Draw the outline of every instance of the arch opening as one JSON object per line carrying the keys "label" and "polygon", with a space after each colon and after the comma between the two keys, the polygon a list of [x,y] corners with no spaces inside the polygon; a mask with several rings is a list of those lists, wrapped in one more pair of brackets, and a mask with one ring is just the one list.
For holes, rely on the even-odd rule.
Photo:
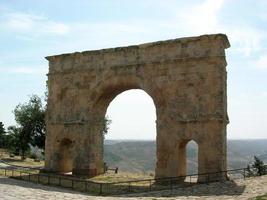
{"label": "arch opening", "polygon": [[[104,146],[104,162],[111,167],[118,167],[120,171],[129,171],[127,172],[154,174],[156,162],[156,110],[154,102],[150,95],[149,95],[144,91],[140,89],[132,89],[121,92],[120,94],[116,94],[109,104],[106,111],[106,116],[112,121],[107,134],[105,137]],[[143,164],[131,165],[135,162],[139,162]]]}
{"label": "arch opening", "polygon": [[72,173],[73,167],[73,141],[67,138],[61,139],[59,148],[60,158],[59,169],[61,173],[70,174]]}
{"label": "arch opening", "polygon": [[186,173],[187,175],[194,174],[198,174],[198,145],[194,140],[190,140],[186,145]]}
{"label": "arch opening", "polygon": [[187,177],[183,180],[186,182],[195,183],[198,181],[198,175],[197,175],[199,171],[198,160],[199,160],[198,145],[196,141],[192,139],[182,139],[179,146],[179,159],[178,163],[179,176]]}

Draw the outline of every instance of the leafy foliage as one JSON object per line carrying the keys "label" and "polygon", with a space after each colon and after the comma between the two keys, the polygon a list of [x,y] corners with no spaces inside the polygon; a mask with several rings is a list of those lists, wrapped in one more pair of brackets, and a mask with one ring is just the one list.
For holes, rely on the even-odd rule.
{"label": "leafy foliage", "polygon": [[30,99],[28,103],[23,104],[19,104],[15,109],[14,111],[15,117],[16,122],[22,127],[22,134],[27,142],[30,142],[32,145],[37,146],[40,148],[44,148],[45,136],[45,130],[46,132],[45,123],[45,110],[42,104],[41,98],[36,95],[33,95]]}
{"label": "leafy foliage", "polygon": [[266,168],[262,160],[261,161],[258,157],[254,156],[254,164],[253,162],[252,167],[254,167],[257,171],[257,175],[261,175],[259,176],[266,174]]}
{"label": "leafy foliage", "polygon": [[244,174],[248,177],[254,176],[255,173],[254,172],[250,165],[247,165],[246,172],[245,173],[247,174]]}
{"label": "leafy foliage", "polygon": [[265,166],[263,161],[261,160],[256,156],[254,156],[254,160],[252,164],[251,165],[247,165],[247,176],[253,176],[257,175],[262,176],[260,175],[265,175],[267,172],[266,166]]}
{"label": "leafy foliage", "polygon": [[105,137],[105,136],[108,132],[109,128],[109,124],[110,125],[112,121],[110,120],[108,116],[106,116],[102,122],[102,128],[101,132],[103,136],[104,139]]}
{"label": "leafy foliage", "polygon": [[0,123],[0,148],[5,146],[5,140],[6,132],[4,126],[4,125],[1,121]]}
{"label": "leafy foliage", "polygon": [[19,150],[23,160],[25,157],[25,153],[29,150],[30,146],[29,145],[37,146],[42,149],[44,149],[45,143],[45,134],[46,130],[45,121],[45,108],[42,104],[41,98],[36,95],[32,95],[27,103],[17,105],[14,110],[15,120],[19,126],[12,126],[8,128],[8,141],[10,148],[16,151]]}
{"label": "leafy foliage", "polygon": [[26,152],[30,148],[28,143],[26,144],[23,143],[24,140],[22,140],[23,135],[21,133],[21,128],[17,126],[9,126],[7,129],[7,138],[6,143],[10,151],[16,155],[19,155],[20,151],[24,150],[22,151]]}

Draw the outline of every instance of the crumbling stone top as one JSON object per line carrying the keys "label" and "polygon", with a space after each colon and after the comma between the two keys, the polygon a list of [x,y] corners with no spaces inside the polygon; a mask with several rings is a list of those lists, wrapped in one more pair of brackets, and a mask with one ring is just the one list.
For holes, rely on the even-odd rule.
{"label": "crumbling stone top", "polygon": [[182,61],[180,62],[203,59],[209,59],[215,57],[225,57],[225,49],[231,46],[225,34],[214,34],[212,35],[204,35],[196,37],[188,37],[142,44],[125,47],[120,47],[97,50],[79,52],[57,55],[45,57],[49,62],[49,74],[76,71],[86,70],[90,69],[94,70],[99,69],[105,69],[115,67],[138,66],[138,65],[146,66],[151,64]]}
{"label": "crumbling stone top", "polygon": [[68,53],[56,55],[49,56],[45,57],[48,61],[52,61],[55,59],[69,57],[74,57],[78,55],[89,55],[104,54],[117,52],[117,53],[130,51],[133,50],[143,49],[147,49],[159,46],[166,46],[174,44],[178,44],[182,45],[183,48],[187,47],[189,43],[209,43],[209,44],[216,41],[220,41],[222,44],[224,49],[229,48],[230,44],[226,35],[224,34],[218,33],[220,34],[200,35],[202,36],[192,37],[188,37],[173,39],[153,42],[136,45],[134,45],[123,47],[109,48],[97,50],[84,51],[80,52]]}

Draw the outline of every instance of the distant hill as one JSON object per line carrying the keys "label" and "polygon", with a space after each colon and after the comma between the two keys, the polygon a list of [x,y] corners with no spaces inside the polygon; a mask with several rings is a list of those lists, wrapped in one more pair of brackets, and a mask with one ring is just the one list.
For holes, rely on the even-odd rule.
{"label": "distant hill", "polygon": [[[120,171],[124,171],[142,173],[154,173],[154,169],[156,164],[156,145],[155,141],[151,141],[111,140],[106,140],[104,147],[104,159],[107,164],[112,167],[118,166]],[[261,140],[228,140],[227,144],[228,152],[228,167],[229,169],[246,167],[249,162],[253,160],[254,154],[267,163],[267,139],[263,139]],[[187,163],[188,167],[187,174],[197,173],[197,146],[190,143],[188,146]]]}

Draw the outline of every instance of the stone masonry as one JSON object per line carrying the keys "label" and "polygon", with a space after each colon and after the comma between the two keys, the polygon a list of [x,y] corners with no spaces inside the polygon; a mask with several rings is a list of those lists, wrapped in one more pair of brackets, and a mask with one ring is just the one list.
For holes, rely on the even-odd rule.
{"label": "stone masonry", "polygon": [[[46,57],[49,62],[48,85],[49,94],[46,119],[47,129],[45,160],[45,170],[53,172],[67,172],[71,171],[75,174],[93,176],[103,173],[103,139],[101,131],[107,108],[112,100],[119,94],[129,89],[143,89],[153,100],[156,108],[157,148],[157,162],[155,172],[156,178],[186,175],[186,144],[193,139],[198,145],[199,150],[198,161],[198,173],[205,173],[216,172],[226,170],[226,125],[228,125],[226,83],[226,64],[225,51],[230,45],[226,35],[222,34],[214,34],[149,43],[138,45],[58,55]],[[226,174],[220,173],[212,178],[217,179],[226,178]]]}

